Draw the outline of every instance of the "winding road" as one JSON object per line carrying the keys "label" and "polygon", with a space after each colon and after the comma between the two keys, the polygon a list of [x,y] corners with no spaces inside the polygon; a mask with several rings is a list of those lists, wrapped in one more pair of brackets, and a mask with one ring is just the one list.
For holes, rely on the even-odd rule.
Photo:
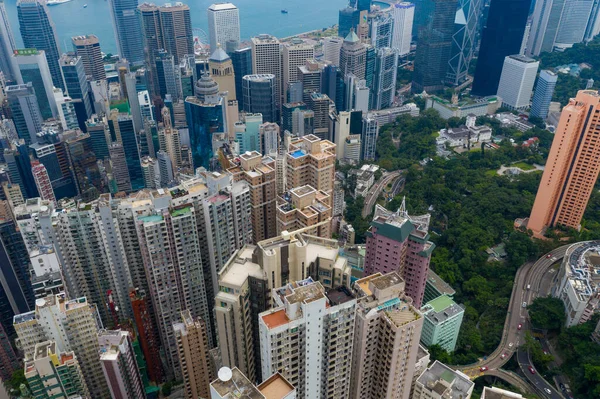
{"label": "winding road", "polygon": [[[552,266],[562,260],[569,245],[565,245],[555,249],[533,263],[526,263],[518,270],[515,279],[508,311],[500,344],[492,354],[476,363],[465,366],[451,366],[455,369],[464,373],[473,379],[485,375],[493,375],[503,379],[523,390],[525,381],[517,375],[501,369],[509,360],[524,342],[525,332],[529,329],[526,306],[539,296],[546,297],[550,292],[553,278],[556,271]],[[526,391],[538,393],[543,397],[551,399],[560,399],[564,397],[549,383],[537,373],[533,374],[528,369],[532,365],[527,353],[520,351],[517,357],[520,367],[528,382]],[[485,367],[485,371],[481,371]]]}
{"label": "winding road", "polygon": [[362,217],[365,218],[369,216],[372,212],[375,204],[379,196],[384,188],[395,179],[401,176],[402,170],[398,170],[391,172],[385,172],[382,176],[371,188],[365,200],[363,209],[362,213]]}

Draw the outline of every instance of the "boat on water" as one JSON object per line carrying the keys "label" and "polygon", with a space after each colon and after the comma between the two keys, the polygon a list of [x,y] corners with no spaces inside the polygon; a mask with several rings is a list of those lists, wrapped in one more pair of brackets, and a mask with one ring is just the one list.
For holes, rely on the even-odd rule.
{"label": "boat on water", "polygon": [[84,3],[83,8],[87,8],[87,4],[85,4]]}
{"label": "boat on water", "polygon": [[46,4],[49,6],[53,6],[65,3],[72,1],[73,0],[48,0]]}
{"label": "boat on water", "polygon": [[281,12],[283,14],[288,14],[288,10],[284,9],[282,9]]}

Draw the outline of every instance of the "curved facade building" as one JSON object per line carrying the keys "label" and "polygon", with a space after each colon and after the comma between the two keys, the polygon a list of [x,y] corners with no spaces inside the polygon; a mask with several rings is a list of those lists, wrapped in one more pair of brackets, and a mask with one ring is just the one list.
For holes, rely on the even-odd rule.
{"label": "curved facade building", "polygon": [[263,116],[263,122],[278,122],[277,117],[277,106],[276,99],[277,95],[276,86],[275,75],[271,74],[259,74],[257,75],[248,75],[243,77],[242,82],[242,93],[244,106],[243,110],[249,113],[261,113]]}

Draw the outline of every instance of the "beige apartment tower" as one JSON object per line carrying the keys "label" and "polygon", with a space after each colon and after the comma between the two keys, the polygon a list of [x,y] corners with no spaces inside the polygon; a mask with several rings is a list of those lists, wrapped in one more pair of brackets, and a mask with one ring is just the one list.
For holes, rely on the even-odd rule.
{"label": "beige apartment tower", "polygon": [[383,275],[379,273],[355,281],[354,290],[357,297],[352,365],[352,375],[349,399],[409,399],[414,373],[419,351],[419,343],[423,322],[423,315],[411,305],[412,299],[404,295],[405,283],[399,273],[394,272]]}
{"label": "beige apartment tower", "polygon": [[580,229],[580,223],[600,171],[600,142],[599,138],[600,118],[600,95],[597,91],[589,90],[582,90],[563,109],[559,123],[556,129],[553,142],[527,227],[533,231],[534,235],[539,237],[543,235],[546,228],[558,225],[572,228]]}
{"label": "beige apartment tower", "polygon": [[247,181],[250,191],[253,240],[254,243],[276,236],[277,232],[276,227],[276,201],[277,197],[276,182],[276,168],[275,161],[268,156],[264,157],[257,151],[248,151],[238,157],[240,161],[232,162],[230,167],[227,171],[233,175],[234,181]]}
{"label": "beige apartment tower", "polygon": [[336,145],[328,140],[323,140],[314,135],[307,135],[291,143],[287,155],[287,190],[306,185],[309,185],[317,190],[322,191],[328,195],[330,199],[327,205],[331,206],[331,198],[333,195],[333,190],[335,171],[336,149]]}
{"label": "beige apartment tower", "polygon": [[181,312],[182,322],[173,325],[179,353],[179,360],[182,371],[184,384],[185,397],[189,399],[202,398],[207,398],[210,396],[209,387],[210,382],[214,380],[215,376],[209,361],[209,351],[207,334],[205,322],[201,319],[197,318],[193,318],[189,310]]}

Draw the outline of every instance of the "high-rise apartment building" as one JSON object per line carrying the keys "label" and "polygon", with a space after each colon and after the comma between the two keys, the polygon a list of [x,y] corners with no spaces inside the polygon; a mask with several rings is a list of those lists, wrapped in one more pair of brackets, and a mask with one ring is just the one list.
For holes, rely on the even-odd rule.
{"label": "high-rise apartment building", "polygon": [[65,89],[68,95],[73,99],[79,99],[83,103],[84,109],[84,116],[85,120],[91,118],[93,112],[86,73],[82,58],[78,56],[63,54],[59,60],[60,67]]}
{"label": "high-rise apartment building", "polygon": [[279,153],[280,141],[280,128],[278,124],[266,122],[259,125],[260,145],[260,151],[264,154],[274,156]]}
{"label": "high-rise apartment building", "polygon": [[421,309],[424,318],[423,327],[421,335],[421,343],[426,347],[433,345],[438,345],[448,352],[454,352],[464,313],[464,309],[453,301],[448,295],[443,295],[425,304]]}
{"label": "high-rise apartment building", "polygon": [[[179,320],[181,310],[190,310],[195,317],[201,317],[205,320],[210,320],[201,255],[200,232],[197,228],[196,211],[193,205],[184,203],[179,208],[177,205],[163,210],[156,209],[150,215],[137,218],[137,225],[141,252],[146,270],[152,270],[152,274],[147,276],[150,294],[152,300],[162,345],[165,352],[170,371],[177,379],[183,376],[178,360],[178,348],[172,326]],[[178,273],[171,273],[172,268]]]}
{"label": "high-rise apartment building", "polygon": [[183,377],[185,397],[190,399],[197,398],[208,398],[210,394],[209,389],[209,384],[215,378],[209,359],[209,350],[206,326],[204,320],[197,318],[193,318],[189,310],[181,312],[181,322],[177,323],[173,325],[178,348],[179,362],[183,371]]}
{"label": "high-rise apartment building", "polygon": [[99,349],[98,338],[99,322],[96,306],[89,304],[85,297],[69,300],[64,293],[36,300],[36,307],[34,311],[14,316],[14,327],[18,336],[18,342],[24,353],[26,360],[36,360],[37,344],[50,340],[56,342],[56,350],[60,352],[73,351],[80,363],[82,375],[89,390],[89,397],[95,399],[104,399],[110,396],[98,357]]}
{"label": "high-rise apartment building", "polygon": [[509,56],[505,58],[497,93],[502,99],[503,106],[516,110],[524,110],[529,107],[531,96],[537,73],[539,62],[531,58],[519,54]]}
{"label": "high-rise apartment building", "polygon": [[313,135],[305,135],[292,143],[287,154],[287,189],[309,185],[317,190],[322,191],[331,197],[333,194],[333,190],[335,170],[336,148],[335,144],[327,140],[322,140]]}
{"label": "high-rise apartment building", "polygon": [[46,57],[48,66],[54,86],[65,90],[58,61],[60,57],[60,47],[54,24],[50,15],[46,2],[37,0],[19,0],[17,4],[17,10],[21,36],[23,40],[23,44],[26,49],[36,49],[43,52]]}
{"label": "high-rise apartment building", "polygon": [[172,100],[177,101],[182,98],[182,91],[181,80],[178,66],[175,62],[174,56],[162,49],[156,51],[156,56],[154,60],[154,69],[155,73],[153,76],[155,85],[158,90],[155,94],[158,95],[164,99],[170,96]]}
{"label": "high-rise apartment building", "polygon": [[459,396],[465,399],[469,399],[473,391],[475,385],[468,376],[445,365],[437,360],[421,374],[416,381],[412,398],[415,399],[426,399],[434,397],[450,397]]}
{"label": "high-rise apartment building", "polygon": [[[286,91],[282,88],[283,80],[281,45],[278,39],[270,35],[263,34],[256,37],[252,38],[252,47],[253,74],[258,75],[270,74],[274,75],[275,84],[276,102],[277,110],[280,110],[283,100],[283,93]],[[277,122],[276,119],[271,122]]]}
{"label": "high-rise apartment building", "polygon": [[250,190],[247,183],[242,180],[229,185],[203,200],[202,204],[204,212],[204,222],[206,226],[206,235],[208,242],[208,259],[204,258],[203,262],[210,262],[213,280],[213,292],[218,291],[217,275],[234,252],[246,244],[250,244],[253,238],[252,231],[251,206]]}
{"label": "high-rise apartment building", "polygon": [[130,293],[131,304],[133,311],[137,334],[137,338],[140,346],[147,366],[146,369],[150,381],[159,382],[163,380],[163,373],[160,356],[160,340],[158,336],[153,319],[154,316],[149,308],[151,305],[150,298],[133,289]]}
{"label": "high-rise apartment building", "polygon": [[26,143],[31,144],[37,142],[37,133],[42,131],[42,127],[43,119],[32,83],[30,81],[26,84],[7,86],[5,89],[8,105],[10,108],[15,128],[19,138],[25,140]]}
{"label": "high-rise apartment building", "polygon": [[[21,359],[17,355],[13,347],[11,337],[9,337],[3,325],[5,320],[0,320],[0,377],[3,381],[7,381],[11,379],[14,372],[22,368]],[[8,299],[3,295],[0,299],[4,301],[8,304]]]}
{"label": "high-rise apartment building", "polygon": [[404,290],[405,284],[401,276],[396,271],[387,274],[377,273],[356,281],[354,285],[354,293],[357,298],[356,309],[354,339],[352,350],[352,374],[349,397],[355,399],[396,398],[409,399],[415,364],[419,348],[419,339],[423,323],[422,315],[411,303],[411,299],[406,297]]}
{"label": "high-rise apartment building", "polygon": [[487,21],[482,33],[479,54],[473,82],[472,93],[479,96],[495,95],[497,92],[504,59],[513,54],[519,54],[531,2],[527,0],[492,0],[489,8]]}
{"label": "high-rise apartment building", "polygon": [[600,161],[599,148],[594,137],[597,124],[596,120],[591,117],[600,106],[600,94],[596,91],[587,90],[578,92],[576,98],[570,100],[569,104],[564,107],[554,137],[547,163],[548,167],[544,171],[528,223],[527,228],[533,231],[535,236],[542,236],[547,227],[561,226],[579,229],[580,224],[600,169]]}
{"label": "high-rise apartment building", "polygon": [[542,70],[539,75],[536,88],[533,96],[530,116],[537,117],[545,120],[548,115],[550,103],[551,103],[558,77],[555,72],[548,70]]}
{"label": "high-rise apartment building", "polygon": [[[356,300],[350,291],[344,286],[326,290],[321,284],[309,278],[290,283],[280,288],[273,289],[274,308],[259,314],[259,321],[262,375],[264,376],[279,372],[298,389],[298,398],[324,398],[347,397],[351,378],[351,366]],[[295,356],[280,355],[283,350],[291,351]]]}
{"label": "high-rise apartment building", "polygon": [[415,58],[413,82],[412,83],[412,92],[415,93],[439,91],[443,89],[449,64],[452,52],[452,41],[455,28],[455,20],[457,4],[456,0],[426,0],[432,3],[431,7],[432,11],[427,21],[423,26],[419,27],[417,47]]}
{"label": "high-rise apartment building", "polygon": [[109,6],[119,57],[127,60],[133,65],[142,65],[144,61],[144,40],[140,18],[137,12],[138,0],[109,0]]}
{"label": "high-rise apartment building", "polygon": [[122,330],[100,330],[98,334],[98,339],[100,346],[100,361],[108,387],[113,398],[121,398],[142,399],[146,397],[142,378],[138,367],[130,333]]}
{"label": "high-rise apartment building", "polygon": [[[281,375],[277,373],[267,379],[257,386],[250,381],[236,366],[233,369],[223,368],[224,374],[220,376],[210,384],[210,399],[233,399],[241,397],[244,395],[258,399],[276,398],[281,399],[296,399],[296,389]],[[231,378],[228,376],[231,372]]]}
{"label": "high-rise apartment building", "polygon": [[392,5],[393,29],[393,35],[391,47],[397,51],[400,57],[404,56],[410,52],[410,46],[412,39],[412,32],[415,8],[415,4],[408,2],[401,2]]}
{"label": "high-rise apartment building", "polygon": [[299,81],[298,67],[305,65],[308,60],[314,59],[314,46],[301,39],[296,38],[282,45],[282,67],[283,71],[282,90],[282,95],[285,99],[289,89],[289,84]]}
{"label": "high-rise apartment building", "polygon": [[[320,237],[327,238],[331,238],[331,225],[332,209],[330,205],[332,201],[329,196],[323,192],[315,190],[312,186],[307,185],[300,187],[296,187],[280,195],[278,199],[277,208],[277,234],[281,234],[284,231],[292,231],[303,229],[309,234]],[[304,229],[311,226],[318,226],[313,229]]]}
{"label": "high-rise apartment building", "polygon": [[10,62],[11,56],[16,47],[15,42],[8,15],[4,3],[0,4],[0,71],[2,71],[6,80],[14,80],[13,71],[13,67]]}
{"label": "high-rise apartment building", "polygon": [[[44,119],[58,116],[58,109],[54,98],[53,81],[53,77],[44,51],[38,51],[34,49],[24,49],[22,50],[16,50],[12,56],[13,70],[15,75],[16,81],[19,85],[31,83],[34,88],[40,111]],[[61,86],[64,91],[64,81]],[[58,58],[55,63],[59,63]],[[59,66],[59,74],[61,73]],[[62,75],[60,77],[62,81]]]}
{"label": "high-rise apartment building", "polygon": [[101,80],[106,79],[106,73],[104,67],[102,53],[99,41],[97,36],[90,34],[91,35],[77,36],[71,38],[74,51],[78,57],[81,57],[88,80]]}
{"label": "high-rise apartment building", "polygon": [[239,162],[231,162],[231,166],[227,171],[233,175],[234,181],[244,181],[248,184],[250,193],[253,242],[256,243],[265,239],[276,236],[276,178],[275,161],[271,158],[267,156],[263,157],[260,153],[256,151],[243,153],[239,157]]}
{"label": "high-rise apartment building", "polygon": [[306,235],[304,231],[300,230],[259,242],[257,246],[246,245],[231,257],[219,275],[219,291],[215,299],[216,327],[218,331],[222,361],[224,366],[240,368],[251,380],[261,380],[261,365],[259,327],[259,313],[269,309],[272,302],[271,289],[312,276],[327,290],[343,285],[350,286],[350,267],[346,259],[341,256],[337,241]]}
{"label": "high-rise apartment building", "polygon": [[25,362],[24,370],[24,375],[27,381],[32,397],[37,398],[49,398],[92,397],[85,382],[81,367],[77,357],[72,351],[60,351],[55,341],[45,341],[37,344],[32,358]]}
{"label": "high-rise apartment building", "polygon": [[119,142],[114,142],[109,145],[110,163],[110,168],[112,176],[111,181],[111,193],[124,192],[130,192],[132,189],[124,151],[122,146]]}
{"label": "high-rise apartment building", "polygon": [[224,47],[227,41],[232,41],[240,43],[240,28],[239,11],[237,7],[231,3],[216,3],[208,7],[207,12],[209,28],[209,37],[211,50],[214,52],[219,44]]}
{"label": "high-rise apartment building", "polygon": [[374,218],[367,233],[367,244],[365,260],[365,274],[397,272],[404,280],[406,284],[406,295],[412,298],[415,307],[420,308],[422,304],[431,254],[436,245],[429,241],[428,227],[430,215],[419,216],[415,217],[409,216],[403,207],[396,213],[389,212],[380,206],[376,206]]}
{"label": "high-rise apartment building", "polygon": [[44,165],[38,162],[37,164],[33,165],[31,169],[36,186],[42,200],[47,200],[56,204],[56,199],[49,176],[47,171]]}

